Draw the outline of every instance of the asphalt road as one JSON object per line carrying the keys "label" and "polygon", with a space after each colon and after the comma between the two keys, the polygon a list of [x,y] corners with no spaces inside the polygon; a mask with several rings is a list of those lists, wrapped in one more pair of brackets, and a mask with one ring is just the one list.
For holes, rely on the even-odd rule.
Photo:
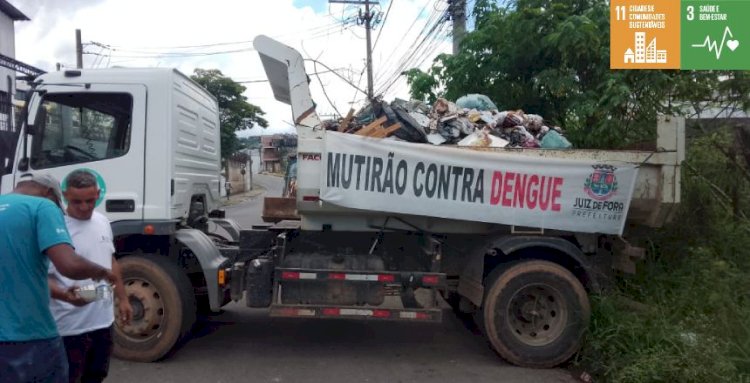
{"label": "asphalt road", "polygon": [[[234,219],[242,228],[249,228],[254,224],[262,223],[261,215],[263,200],[263,195],[247,200],[242,203],[225,207],[227,218]],[[253,174],[253,184],[258,185],[265,189],[265,195],[275,197],[281,197],[283,186],[283,178],[261,174]]]}
{"label": "asphalt road", "polygon": [[[193,338],[170,358],[161,362],[145,364],[112,360],[109,382],[147,383],[223,382],[315,382],[338,383],[368,382],[493,383],[546,383],[575,382],[567,371],[561,369],[541,370],[518,368],[503,362],[490,348],[487,342],[471,323],[462,321],[446,309],[442,324],[426,324],[337,320],[305,320],[268,317],[266,310],[247,308],[241,303],[228,305],[222,314],[211,317],[198,324]],[[262,196],[226,208],[227,214],[245,227],[260,221]],[[270,195],[281,195],[281,179],[272,176],[254,175],[254,181],[264,187]]]}

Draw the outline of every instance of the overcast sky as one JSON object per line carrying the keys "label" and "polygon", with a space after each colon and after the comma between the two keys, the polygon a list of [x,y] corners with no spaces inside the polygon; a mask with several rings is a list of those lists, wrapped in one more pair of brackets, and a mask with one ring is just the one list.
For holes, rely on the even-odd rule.
{"label": "overcast sky", "polygon": [[[256,51],[252,51],[252,39],[259,34],[271,36],[297,49],[307,58],[315,58],[366,89],[367,85],[366,74],[360,77],[365,63],[365,28],[356,24],[358,5],[328,4],[327,0],[117,0],[8,0],[32,20],[16,23],[16,58],[47,71],[55,70],[56,62],[68,67],[75,67],[75,29],[82,29],[85,68],[115,66],[144,67],[174,67],[187,74],[192,74],[194,68],[217,69],[237,81],[248,81],[246,95],[249,101],[263,108],[270,125],[268,133],[293,131],[286,122],[291,121],[291,111],[288,105],[274,100]],[[447,8],[447,0],[383,0],[375,9],[382,12],[380,25],[373,31],[373,42],[381,32],[373,56],[376,94],[384,91],[385,99],[389,101],[396,97],[409,98],[405,78],[397,75],[400,71],[416,66],[426,69],[437,54],[450,51],[449,22],[444,23],[426,40],[427,29]],[[311,90],[320,115],[331,114],[334,110],[321,91],[321,80],[326,91],[340,113],[345,114],[354,100],[355,109],[361,105],[364,95],[331,73],[323,73],[319,80],[311,74]],[[308,63],[308,73],[314,72],[313,63]],[[258,128],[253,130],[239,135],[257,134]]]}

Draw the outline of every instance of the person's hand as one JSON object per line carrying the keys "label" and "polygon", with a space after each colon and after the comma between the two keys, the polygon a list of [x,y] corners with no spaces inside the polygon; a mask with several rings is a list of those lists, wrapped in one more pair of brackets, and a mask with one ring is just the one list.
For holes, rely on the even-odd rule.
{"label": "person's hand", "polygon": [[107,282],[111,285],[114,285],[115,281],[115,276],[111,270],[105,268],[101,268],[100,272],[96,273],[98,274],[92,278],[93,280],[98,282],[103,280]]}
{"label": "person's hand", "polygon": [[126,296],[125,299],[118,299],[117,306],[118,317],[117,318],[122,325],[129,325],[133,315],[133,311],[132,307],[129,302]]}
{"label": "person's hand", "polygon": [[84,299],[78,295],[76,291],[77,287],[72,285],[71,287],[67,288],[62,299],[66,302],[79,307],[87,305],[90,302]]}

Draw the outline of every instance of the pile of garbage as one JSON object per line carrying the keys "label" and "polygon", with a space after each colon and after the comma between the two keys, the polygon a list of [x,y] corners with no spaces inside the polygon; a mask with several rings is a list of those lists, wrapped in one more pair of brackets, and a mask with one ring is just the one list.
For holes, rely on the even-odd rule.
{"label": "pile of garbage", "polygon": [[525,113],[521,110],[499,111],[495,104],[486,96],[477,94],[469,94],[453,102],[440,98],[431,107],[420,101],[395,99],[391,104],[380,100],[374,101],[354,115],[352,110],[344,119],[323,121],[325,129],[373,137],[386,137],[391,136],[404,141],[437,145],[451,145],[481,147],[489,147],[569,149],[573,146],[564,136],[561,128],[547,123],[542,116]]}

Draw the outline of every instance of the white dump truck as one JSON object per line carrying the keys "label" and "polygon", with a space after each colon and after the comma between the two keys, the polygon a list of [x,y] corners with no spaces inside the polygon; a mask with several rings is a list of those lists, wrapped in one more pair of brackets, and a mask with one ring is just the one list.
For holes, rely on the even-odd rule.
{"label": "white dump truck", "polygon": [[680,165],[684,157],[684,119],[663,117],[658,121],[656,152],[628,151],[466,148],[440,146],[367,137],[327,130],[315,111],[302,56],[295,50],[263,35],[254,40],[276,99],[290,105],[298,136],[296,195],[292,212],[284,210],[283,198],[267,203],[268,217],[299,215],[299,222],[281,221],[276,226],[283,231],[276,253],[254,261],[267,263],[270,275],[263,277],[273,294],[264,298],[273,315],[295,317],[383,319],[432,322],[441,318],[441,298],[446,298],[460,310],[474,313],[496,353],[519,366],[550,367],[573,356],[587,327],[590,313],[588,294],[597,291],[611,266],[628,269],[643,250],[629,244],[627,235],[642,227],[659,227],[669,220],[680,200]]}
{"label": "white dump truck", "polygon": [[276,98],[290,105],[298,136],[296,191],[290,211],[268,209],[270,223],[242,229],[216,209],[220,188],[219,113],[215,99],[187,77],[171,69],[68,70],[37,76],[27,104],[28,116],[2,176],[0,188],[6,194],[24,173],[46,171],[62,179],[74,169],[86,168],[98,175],[102,196],[97,209],[109,217],[129,299],[136,312],[131,325],[115,327],[115,355],[129,360],[152,361],[167,357],[190,332],[198,309],[217,311],[229,301],[243,299],[249,307],[267,307],[271,316],[331,319],[393,320],[416,322],[440,322],[448,302],[458,310],[475,314],[494,350],[505,359],[520,366],[551,367],[574,355],[586,330],[590,313],[588,294],[598,292],[611,265],[628,266],[640,249],[627,243],[639,227],[659,227],[667,221],[679,202],[679,167],[684,155],[684,122],[677,118],[662,118],[658,125],[657,152],[518,149],[482,149],[436,146],[345,134],[324,129],[315,111],[301,54],[263,35],[254,41]]}

